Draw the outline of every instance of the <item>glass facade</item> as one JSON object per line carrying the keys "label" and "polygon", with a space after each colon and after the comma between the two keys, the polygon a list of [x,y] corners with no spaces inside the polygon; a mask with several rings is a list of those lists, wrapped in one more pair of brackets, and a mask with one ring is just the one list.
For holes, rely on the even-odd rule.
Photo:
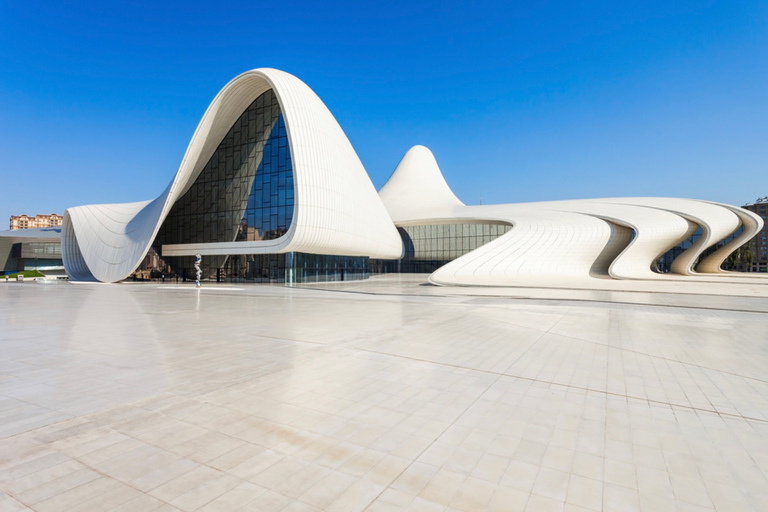
{"label": "glass facade", "polygon": [[[272,240],[284,236],[292,223],[294,204],[294,182],[290,148],[283,117],[275,93],[270,90],[258,97],[235,122],[191,186],[173,206],[152,245],[162,255],[162,245]],[[364,279],[372,272],[431,272],[448,262],[489,242],[512,229],[507,223],[473,223],[424,225],[399,228],[405,248],[405,257],[401,260],[370,260],[366,257],[331,256],[298,253],[204,256],[202,262],[203,280],[222,282],[260,282],[293,283]],[[169,276],[177,275],[184,280],[194,280],[194,256],[180,257],[163,257],[162,271]]]}
{"label": "glass facade", "polygon": [[[270,89],[258,97],[241,115],[223,139],[191,187],[174,205],[160,229],[153,245],[159,253],[163,244],[207,243],[270,240],[279,238],[286,233],[292,223],[294,203],[294,183],[291,156],[286,129],[277,98]],[[221,274],[230,275],[237,270],[242,258],[238,256],[238,262],[228,262],[229,255],[204,257],[204,273],[208,275]],[[193,268],[195,258],[191,257],[165,257],[164,261],[180,274]],[[251,260],[259,256],[250,256]]]}
{"label": "glass facade", "polygon": [[293,216],[294,188],[291,158],[285,126],[276,97],[271,90],[258,97],[238,119],[224,138],[192,186],[174,205],[158,234],[157,244],[170,244],[231,242],[238,240],[271,240],[284,235],[290,225]]}
{"label": "glass facade", "polygon": [[11,246],[10,257],[6,265],[5,271],[14,271],[57,268],[63,266],[61,250],[61,242],[57,241],[51,241],[49,242],[21,242],[15,243]]}
{"label": "glass facade", "polygon": [[61,247],[61,242],[23,242],[18,244],[14,244],[13,253],[17,252],[17,245],[19,255],[13,257],[28,258],[36,258],[57,260],[61,260],[62,256]]}
{"label": "glass facade", "polygon": [[[704,251],[697,261],[697,263],[703,260],[711,254],[724,246],[743,233],[744,228],[742,224],[735,232]],[[734,265],[734,258],[739,254],[737,250],[733,256],[729,255],[729,257],[721,264],[721,268],[727,270],[739,270],[738,265]]]}
{"label": "glass facade", "polygon": [[[152,246],[160,253],[163,244],[180,244],[272,240],[284,236],[292,223],[294,204],[294,182],[290,148],[283,117],[275,94],[271,89],[258,97],[241,115],[224,138],[191,187],[174,205],[160,230]],[[328,281],[362,279],[368,277],[368,258],[289,253],[283,254],[221,255],[202,257],[203,280],[222,282],[270,282],[274,283]],[[195,280],[194,256],[181,257],[163,257],[167,276],[177,275],[183,280]]]}
{"label": "glass facade", "polygon": [[369,257],[363,257],[318,255],[301,253],[287,253],[286,260],[290,273],[286,276],[289,282],[301,283],[331,281],[348,281],[365,279],[369,277]]}
{"label": "glass facade", "polygon": [[[362,257],[319,255],[291,252],[282,254],[238,255],[229,256],[221,267],[206,266],[206,260],[215,257],[203,257],[203,280],[207,281],[245,283],[300,283],[360,280],[368,277],[368,257]],[[181,280],[194,280],[195,272],[193,268],[182,268],[180,274]]]}
{"label": "glass facade", "polygon": [[[666,273],[670,272],[672,263],[675,259],[694,244],[702,234],[702,228],[698,227],[696,231],[688,238],[659,257],[651,268],[654,272],[661,273]],[[634,240],[635,234],[633,230],[632,240]]]}
{"label": "glass facade", "polygon": [[509,231],[513,227],[505,223],[463,223],[461,224],[437,224],[408,226],[398,228],[404,247],[404,257],[400,260],[370,260],[370,273],[430,273],[451,261],[495,239]]}
{"label": "glass facade", "polygon": [[[652,270],[659,273],[666,273],[670,272],[672,263],[675,259],[694,244],[699,239],[702,234],[702,228],[699,226],[693,235],[668,251],[657,260]],[[693,266],[695,271],[698,263],[714,252],[730,242],[741,234],[744,228],[741,225],[736,231],[714,245],[708,248],[698,257]],[[738,270],[737,266],[726,260],[721,267],[729,270]]]}

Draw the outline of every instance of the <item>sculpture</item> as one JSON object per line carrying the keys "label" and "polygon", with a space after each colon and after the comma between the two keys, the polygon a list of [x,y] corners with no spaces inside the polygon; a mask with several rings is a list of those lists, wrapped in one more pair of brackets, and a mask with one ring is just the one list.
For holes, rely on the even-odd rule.
{"label": "sculpture", "polygon": [[196,287],[199,288],[201,287],[200,277],[201,279],[202,271],[200,266],[202,259],[200,253],[196,254],[196,258],[194,266],[196,271]]}

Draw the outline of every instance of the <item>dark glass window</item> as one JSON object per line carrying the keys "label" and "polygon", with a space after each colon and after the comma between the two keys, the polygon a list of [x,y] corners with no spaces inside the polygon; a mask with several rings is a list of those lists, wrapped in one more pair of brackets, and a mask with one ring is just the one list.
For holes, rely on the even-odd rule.
{"label": "dark glass window", "polygon": [[[292,224],[294,203],[294,184],[292,163],[284,121],[277,98],[270,89],[258,97],[235,122],[187,192],[174,204],[159,231],[153,245],[160,254],[162,245],[177,244],[271,240],[283,236]],[[165,258],[167,263],[176,268],[193,268],[193,257]],[[225,267],[228,256],[207,257],[204,264],[210,269]]]}
{"label": "dark glass window", "polygon": [[[693,235],[668,251],[663,256],[659,257],[652,268],[655,272],[664,273],[670,272],[671,266],[675,259],[692,246],[699,239],[703,232],[699,226]],[[730,242],[735,238],[742,234],[744,227],[740,226],[736,231],[714,245],[708,248],[698,257],[693,266],[694,270],[698,264],[711,254]],[[731,256],[723,262],[722,267],[727,270],[739,270],[746,267],[742,261],[742,254],[738,253]]]}
{"label": "dark glass window", "polygon": [[506,233],[511,229],[511,225],[503,223],[483,223],[479,224],[439,224],[398,227],[404,245],[404,257],[399,260],[386,260],[370,259],[370,273],[432,273],[440,267],[457,258],[474,250]]}
{"label": "dark glass window", "polygon": [[[295,283],[358,280],[368,278],[368,257],[341,256],[308,254],[295,252],[280,254],[230,255],[221,260],[216,256],[203,256],[202,261],[202,280],[209,282],[251,283]],[[169,267],[165,270],[169,276],[177,275],[184,281],[195,280],[195,270],[191,267]],[[167,260],[182,260],[182,258],[167,258]]]}
{"label": "dark glass window", "polygon": [[20,255],[15,257],[28,258],[61,259],[61,242],[24,242],[19,245],[21,245]]}
{"label": "dark glass window", "polygon": [[234,124],[222,141],[190,189],[176,202],[161,228],[155,245],[172,244],[270,240],[283,236],[289,227],[293,216],[294,194],[293,170],[283,117],[274,94],[270,89],[255,100]]}

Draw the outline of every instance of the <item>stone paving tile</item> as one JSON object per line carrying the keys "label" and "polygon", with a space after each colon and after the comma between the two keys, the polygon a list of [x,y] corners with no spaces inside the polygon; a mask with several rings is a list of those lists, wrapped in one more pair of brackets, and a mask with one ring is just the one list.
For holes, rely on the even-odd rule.
{"label": "stone paving tile", "polygon": [[[768,510],[768,340],[768,314],[739,311],[739,297],[719,296],[710,303],[718,309],[631,304],[524,300],[503,297],[441,296],[424,287],[394,289],[403,293],[356,294],[265,286],[243,287],[242,291],[167,289],[153,285],[57,286],[0,286],[0,384],[0,510],[222,511],[227,510],[342,511],[611,510]],[[30,304],[48,311],[44,325],[29,324],[23,312]],[[706,308],[709,299],[701,295],[693,306]]]}

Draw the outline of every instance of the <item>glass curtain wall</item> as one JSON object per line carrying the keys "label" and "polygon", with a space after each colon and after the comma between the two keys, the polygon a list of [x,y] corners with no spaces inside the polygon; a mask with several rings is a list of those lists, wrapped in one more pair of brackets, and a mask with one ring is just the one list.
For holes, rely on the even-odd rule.
{"label": "glass curtain wall", "polygon": [[[652,270],[659,273],[666,273],[670,272],[672,262],[680,255],[694,244],[702,234],[702,228],[699,226],[693,235],[668,251],[657,260],[655,266]],[[741,234],[744,228],[741,225],[736,231],[713,246],[705,250],[697,259],[693,267],[695,270],[698,263],[714,252],[730,242]],[[741,261],[737,261],[731,257],[723,263],[722,268],[729,270],[743,270],[743,265]]]}
{"label": "glass curtain wall", "polygon": [[[294,205],[294,184],[291,157],[285,125],[274,91],[270,90],[261,95],[245,110],[226,135],[189,190],[175,203],[163,224],[153,245],[160,254],[163,244],[176,244],[271,240],[283,236],[291,225]],[[247,260],[254,261],[258,256],[231,256],[207,256],[203,260],[203,279],[213,279],[235,275],[242,276],[247,273]],[[193,277],[194,257],[164,257],[165,261],[176,274]],[[238,260],[229,262],[230,257]]]}
{"label": "glass curtain wall", "polygon": [[[685,240],[662,255],[656,262],[652,270],[659,273],[666,273],[670,272],[672,263],[676,258],[689,248],[701,237],[703,232],[699,226],[692,236]],[[694,264],[694,271],[699,262],[741,234],[743,230],[743,226],[733,233],[712,247],[708,248],[699,256]],[[731,268],[726,261],[723,266]]]}
{"label": "glass curtain wall", "polygon": [[63,266],[61,251],[61,242],[56,241],[52,242],[19,242],[12,245],[10,254],[10,258],[16,259],[15,270],[23,270],[42,269]]}
{"label": "glass curtain wall", "polygon": [[[271,240],[284,236],[292,223],[294,204],[294,177],[289,144],[284,121],[276,95],[270,90],[259,96],[234,123],[192,185],[173,206],[152,245],[162,255],[162,245]],[[398,260],[369,260],[365,257],[332,256],[297,253],[205,256],[202,262],[203,280],[234,282],[305,282],[364,279],[372,272],[431,272],[448,262],[506,233],[512,227],[502,223],[463,223],[413,226],[399,228],[405,247],[405,258]],[[175,274],[186,281],[194,279],[194,256],[181,257],[164,257],[165,273],[170,276]]]}
{"label": "glass curtain wall", "polygon": [[461,224],[438,224],[407,226],[398,228],[404,247],[404,257],[400,260],[388,260],[370,259],[370,273],[431,273],[451,261],[491,241],[508,232],[513,227],[505,223],[463,223]]}
{"label": "glass curtain wall", "polygon": [[[290,252],[283,254],[242,255],[232,255],[226,261],[209,279],[219,282],[258,283],[300,283],[360,280],[368,277],[368,257],[360,257],[321,255]],[[193,274],[188,271],[186,279],[193,279]],[[202,257],[204,265],[206,257]]]}
{"label": "glass curtain wall", "polygon": [[671,266],[673,261],[686,250],[690,248],[698,239],[702,234],[702,228],[698,227],[696,231],[688,238],[659,257],[652,267],[652,271],[659,273],[666,273],[670,272]]}
{"label": "glass curtain wall", "polygon": [[[283,116],[275,93],[270,90],[261,95],[245,110],[226,135],[189,190],[175,203],[163,224],[153,245],[159,254],[163,244],[181,244],[272,240],[284,236],[291,225],[294,205],[294,180],[290,149]],[[368,258],[288,253],[284,254],[219,255],[202,257],[203,280],[222,282],[267,282],[278,283],[328,281],[362,279],[368,277]],[[167,275],[177,275],[184,280],[195,280],[194,257],[164,257]]]}

